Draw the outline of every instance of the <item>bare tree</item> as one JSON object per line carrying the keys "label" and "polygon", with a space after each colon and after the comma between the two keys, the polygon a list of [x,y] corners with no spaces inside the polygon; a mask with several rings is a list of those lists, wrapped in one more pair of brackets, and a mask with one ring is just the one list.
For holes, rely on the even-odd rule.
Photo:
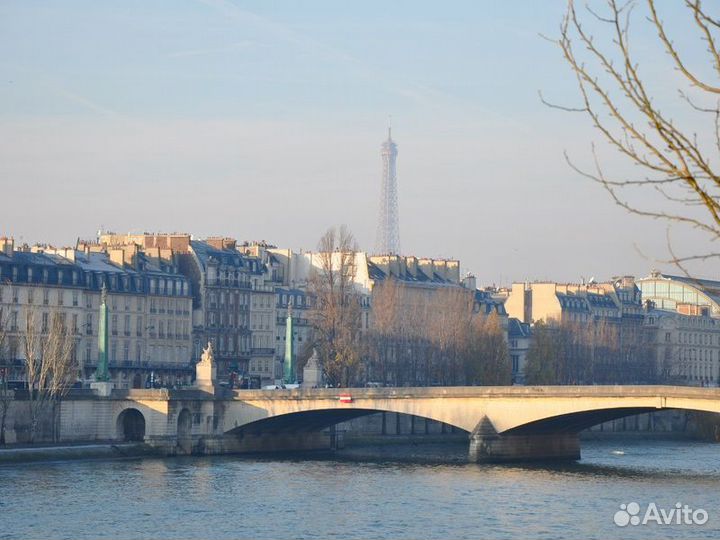
{"label": "bare tree", "polygon": [[[541,99],[548,105],[568,111],[586,114],[603,139],[638,169],[635,177],[615,177],[607,173],[593,145],[594,166],[589,170],[582,169],[566,158],[576,171],[598,183],[608,192],[614,202],[633,214],[690,226],[707,234],[710,240],[720,239],[720,171],[712,160],[720,149],[720,84],[716,81],[720,75],[720,13],[712,14],[700,0],[685,0],[686,16],[682,24],[705,44],[708,55],[707,70],[698,69],[697,58],[680,50],[671,37],[671,26],[663,20],[655,0],[643,1],[646,22],[657,37],[658,51],[664,50],[674,71],[679,98],[700,121],[692,117],[690,129],[670,117],[668,112],[674,105],[661,90],[668,83],[657,84],[643,68],[648,64],[658,64],[657,55],[651,52],[643,65],[631,45],[631,26],[638,20],[632,16],[639,4],[635,0],[619,3],[615,0],[607,0],[607,8],[601,13],[587,7],[579,11],[574,1],[570,0],[561,27],[559,39],[554,40],[576,77],[582,104],[577,107],[558,106]],[[713,252],[676,255],[668,239],[671,260],[687,273],[685,263],[720,256],[720,252]],[[651,193],[658,193],[663,202],[653,207]],[[643,197],[641,202],[637,202],[636,195]]]}
{"label": "bare tree", "polygon": [[26,312],[25,328],[23,334],[23,347],[28,393],[28,401],[30,417],[30,443],[34,442],[42,415],[46,413],[48,406],[51,406],[53,429],[53,435],[55,438],[56,407],[58,400],[67,393],[77,373],[77,366],[74,352],[75,342],[71,332],[66,327],[63,315],[59,312],[45,313],[40,320],[35,310],[29,308]]}
{"label": "bare tree", "polygon": [[465,375],[465,384],[480,385],[510,385],[512,378],[512,368],[509,361],[509,351],[505,332],[498,314],[494,312],[489,315],[481,314],[474,314],[469,324],[469,328],[464,355]]}
{"label": "bare tree", "polygon": [[2,308],[0,308],[0,445],[6,444],[5,435],[6,423],[10,405],[14,397],[14,392],[11,392],[9,386],[9,378],[10,374],[8,361],[9,359],[9,349],[7,341],[9,313],[4,313]]}
{"label": "bare tree", "polygon": [[386,384],[390,383],[399,353],[399,336],[401,329],[401,311],[399,307],[402,292],[402,288],[395,280],[390,278],[379,283],[372,289],[372,324],[366,339],[369,365],[368,370],[371,379]]}
{"label": "bare tree", "polygon": [[632,321],[612,321],[603,318],[587,322],[564,321],[537,322],[533,329],[533,341],[528,352],[525,373],[527,384],[557,384],[566,385],[589,384],[648,384],[657,382],[659,378],[659,369],[654,355],[656,350],[654,331]]}
{"label": "bare tree", "polygon": [[510,384],[510,368],[506,336],[499,317],[495,314],[475,313],[473,292],[460,287],[448,287],[430,288],[409,286],[393,279],[378,282],[373,290],[373,325],[367,337],[371,372],[384,383],[398,386],[440,384],[448,385],[469,384]]}
{"label": "bare tree", "polygon": [[316,256],[319,264],[310,277],[309,288],[315,300],[315,304],[310,314],[326,380],[334,385],[349,386],[357,380],[361,360],[360,339],[360,296],[355,287],[354,280],[356,272],[355,257],[358,248],[353,235],[345,226],[329,229],[320,240]]}

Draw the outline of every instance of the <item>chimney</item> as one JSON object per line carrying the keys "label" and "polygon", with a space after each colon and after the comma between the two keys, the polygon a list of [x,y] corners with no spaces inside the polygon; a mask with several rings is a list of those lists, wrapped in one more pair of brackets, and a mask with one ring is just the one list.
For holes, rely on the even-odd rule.
{"label": "chimney", "polygon": [[471,273],[467,273],[465,277],[463,279],[461,283],[463,287],[470,290],[475,291],[477,287],[476,282],[476,277],[472,274]]}
{"label": "chimney", "polygon": [[446,279],[454,283],[460,283],[460,262],[457,260],[448,260],[446,268]]}
{"label": "chimney", "polygon": [[14,237],[7,238],[9,237],[0,237],[0,251],[5,255],[9,257],[13,257],[14,245]]}
{"label": "chimney", "polygon": [[408,274],[409,274],[414,278],[418,277],[417,276],[417,258],[413,256],[408,256],[405,260],[406,262]]}
{"label": "chimney", "polygon": [[107,250],[108,256],[111,262],[117,266],[122,267],[124,266],[124,250],[121,248],[111,248]]}
{"label": "chimney", "polygon": [[206,239],[207,243],[214,248],[219,250],[228,249],[235,249],[236,244],[236,240],[231,238],[215,237],[210,237]]}

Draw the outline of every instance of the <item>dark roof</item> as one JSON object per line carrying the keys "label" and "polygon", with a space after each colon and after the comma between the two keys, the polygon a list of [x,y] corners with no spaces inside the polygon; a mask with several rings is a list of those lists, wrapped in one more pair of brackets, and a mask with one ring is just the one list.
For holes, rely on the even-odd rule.
{"label": "dark roof", "polygon": [[580,311],[588,312],[589,310],[588,303],[585,296],[579,296],[572,294],[568,294],[557,292],[556,295],[561,304],[563,308],[567,308]]}
{"label": "dark roof", "polygon": [[237,250],[225,249],[218,249],[203,241],[191,240],[190,243],[193,251],[205,269],[212,258],[222,264],[239,267],[247,267],[246,257]]}
{"label": "dark roof", "polygon": [[494,298],[490,292],[478,289],[475,290],[474,300],[475,304],[480,307],[485,314],[489,314],[496,311],[499,315],[505,315],[506,311],[504,301],[499,299]]}
{"label": "dark roof", "polygon": [[368,260],[368,272],[370,279],[377,280],[382,280],[387,277],[385,273],[376,265]]}
{"label": "dark roof", "polygon": [[[446,279],[434,272],[432,279],[418,267],[415,271],[415,275],[407,271],[402,272],[400,275],[390,274],[392,278],[401,281],[420,283],[456,284],[455,282]],[[367,263],[369,278],[377,281],[387,279],[388,274],[373,262],[369,261]]]}
{"label": "dark roof", "polygon": [[608,295],[592,293],[588,293],[587,298],[588,302],[594,306],[617,307],[612,297]]}
{"label": "dark roof", "polygon": [[[16,281],[20,283],[43,283],[93,289],[97,290],[106,281],[108,276],[139,276],[141,282],[147,277],[170,278],[174,281],[188,281],[183,275],[172,271],[172,267],[147,258],[145,254],[139,253],[139,271],[131,267],[117,265],[111,262],[107,254],[103,252],[92,252],[74,251],[75,260],[53,254],[22,251],[14,251],[12,258],[4,255],[0,260],[0,280]],[[143,285],[132,280],[125,285],[121,279],[117,279],[115,287],[111,287],[111,291],[143,292]]]}
{"label": "dark roof", "polygon": [[531,328],[530,324],[522,322],[516,318],[508,318],[508,334],[509,338],[520,338],[529,337],[531,334]]}

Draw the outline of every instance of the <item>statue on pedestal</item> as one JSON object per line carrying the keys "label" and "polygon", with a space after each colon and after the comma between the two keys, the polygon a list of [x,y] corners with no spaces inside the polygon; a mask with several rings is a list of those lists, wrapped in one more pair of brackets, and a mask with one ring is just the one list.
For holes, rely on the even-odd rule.
{"label": "statue on pedestal", "polygon": [[207,346],[203,351],[200,361],[196,365],[196,385],[198,388],[210,390],[214,389],[217,379],[217,368],[214,363],[213,347],[210,341]]}
{"label": "statue on pedestal", "polygon": [[211,342],[208,342],[207,347],[203,351],[200,362],[203,363],[207,363],[212,364],[214,361],[214,356]]}

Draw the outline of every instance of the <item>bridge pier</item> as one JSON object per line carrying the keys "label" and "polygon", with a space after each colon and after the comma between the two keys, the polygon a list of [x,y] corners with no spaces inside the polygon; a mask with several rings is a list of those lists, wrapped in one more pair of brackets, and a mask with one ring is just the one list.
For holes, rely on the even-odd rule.
{"label": "bridge pier", "polygon": [[475,463],[490,462],[533,461],[552,460],[577,460],[581,458],[579,437],[578,433],[544,433],[498,434],[489,420],[485,418],[478,425],[474,431],[470,434],[468,460]]}

